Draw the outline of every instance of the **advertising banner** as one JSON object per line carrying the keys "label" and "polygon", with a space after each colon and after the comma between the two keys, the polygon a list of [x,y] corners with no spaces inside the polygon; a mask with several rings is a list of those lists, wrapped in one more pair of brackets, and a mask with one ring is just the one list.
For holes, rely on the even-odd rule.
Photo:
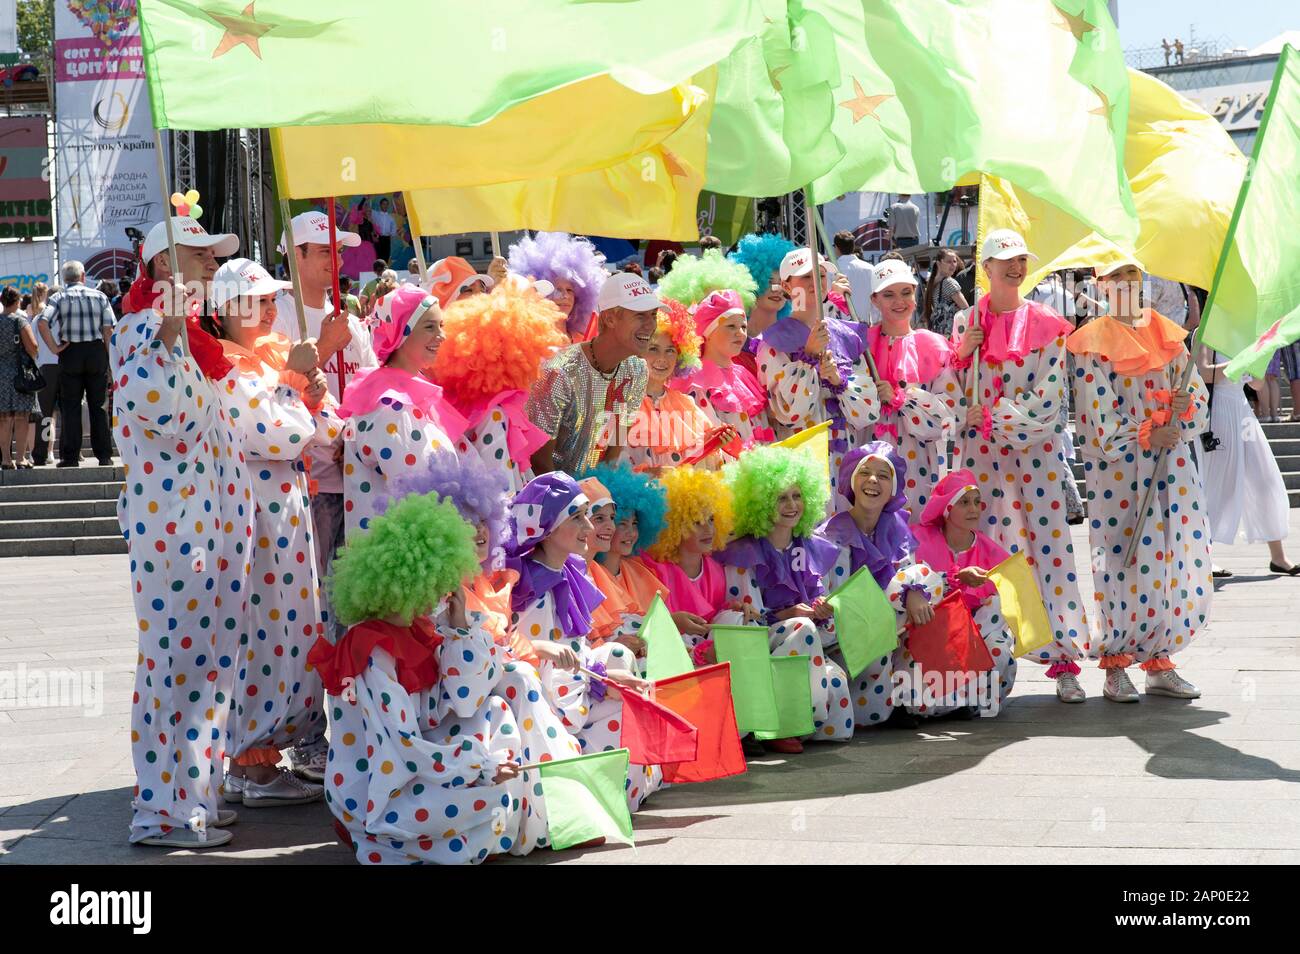
{"label": "advertising banner", "polygon": [[56,272],[53,240],[27,242],[23,241],[0,242],[0,286],[15,286],[21,294],[29,294],[35,282],[44,282],[48,285],[53,285]]}
{"label": "advertising banner", "polygon": [[0,240],[19,238],[53,238],[53,226],[50,181],[47,117],[41,116],[0,118]]}

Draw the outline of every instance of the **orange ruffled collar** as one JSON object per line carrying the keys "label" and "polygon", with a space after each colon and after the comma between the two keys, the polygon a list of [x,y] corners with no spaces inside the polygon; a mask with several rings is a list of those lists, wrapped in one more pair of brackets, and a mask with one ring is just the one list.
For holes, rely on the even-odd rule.
{"label": "orange ruffled collar", "polygon": [[1130,375],[1141,374],[1168,366],[1172,359],[1185,350],[1182,343],[1187,335],[1186,330],[1152,309],[1143,309],[1144,322],[1131,326],[1109,316],[1102,316],[1086,323],[1071,334],[1066,341],[1067,350],[1076,355],[1095,354],[1110,362],[1117,372]]}

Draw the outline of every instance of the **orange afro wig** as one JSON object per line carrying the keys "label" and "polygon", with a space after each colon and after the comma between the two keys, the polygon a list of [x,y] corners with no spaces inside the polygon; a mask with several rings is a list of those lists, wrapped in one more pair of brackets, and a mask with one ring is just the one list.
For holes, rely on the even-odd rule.
{"label": "orange afro wig", "polygon": [[678,353],[676,372],[682,374],[701,367],[700,357],[702,346],[702,340],[697,332],[695,319],[681,303],[669,298],[662,298],[663,305],[657,312],[657,332],[668,335]]}
{"label": "orange afro wig", "polygon": [[568,336],[563,332],[564,318],[557,306],[530,289],[520,289],[503,282],[488,294],[475,295],[453,302],[443,311],[443,330],[445,337],[433,367],[433,380],[446,390],[448,399],[461,408],[470,407],[507,390],[530,390],[539,375],[542,364],[559,349],[569,345]]}

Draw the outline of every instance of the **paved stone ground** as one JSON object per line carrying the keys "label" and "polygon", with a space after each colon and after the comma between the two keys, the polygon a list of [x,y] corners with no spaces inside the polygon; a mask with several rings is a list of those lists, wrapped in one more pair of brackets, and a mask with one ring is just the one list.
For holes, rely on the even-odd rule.
{"label": "paved stone ground", "polygon": [[[1086,705],[1061,706],[1039,667],[1023,665],[1010,705],[998,719],[935,724],[924,731],[862,733],[849,745],[814,745],[801,756],[753,761],[745,777],[660,792],[635,818],[637,847],[534,854],[523,863],[595,863],[770,862],[1297,863],[1300,855],[1300,580],[1267,575],[1265,546],[1221,547],[1216,559],[1238,575],[1218,586],[1211,625],[1179,661],[1205,694],[1193,703],[1152,697],[1126,707],[1102,699],[1100,671],[1085,668]],[[351,863],[351,854],[336,843],[323,805],[242,813],[230,846],[205,853],[167,853],[126,844],[132,774],[127,738],[135,643],[125,556],[0,559],[0,670],[67,668],[104,673],[104,712],[90,717],[77,708],[0,708],[0,863]],[[1294,510],[1291,527],[1300,531],[1300,510]]]}

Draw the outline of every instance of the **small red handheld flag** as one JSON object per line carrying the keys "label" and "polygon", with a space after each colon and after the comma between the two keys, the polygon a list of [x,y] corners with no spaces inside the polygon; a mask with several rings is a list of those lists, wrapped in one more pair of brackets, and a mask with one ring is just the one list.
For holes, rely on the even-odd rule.
{"label": "small red handheld flag", "polygon": [[698,750],[695,758],[674,763],[661,763],[664,779],[670,783],[704,782],[744,773],[747,769],[734,714],[730,681],[730,664],[725,662],[654,682],[654,696],[659,703],[686,718],[698,728]]}
{"label": "small red handheld flag", "polygon": [[623,701],[622,718],[621,746],[629,750],[629,760],[632,764],[643,765],[693,761],[698,755],[698,734],[696,726],[672,709],[660,703],[630,691],[621,691]]}

